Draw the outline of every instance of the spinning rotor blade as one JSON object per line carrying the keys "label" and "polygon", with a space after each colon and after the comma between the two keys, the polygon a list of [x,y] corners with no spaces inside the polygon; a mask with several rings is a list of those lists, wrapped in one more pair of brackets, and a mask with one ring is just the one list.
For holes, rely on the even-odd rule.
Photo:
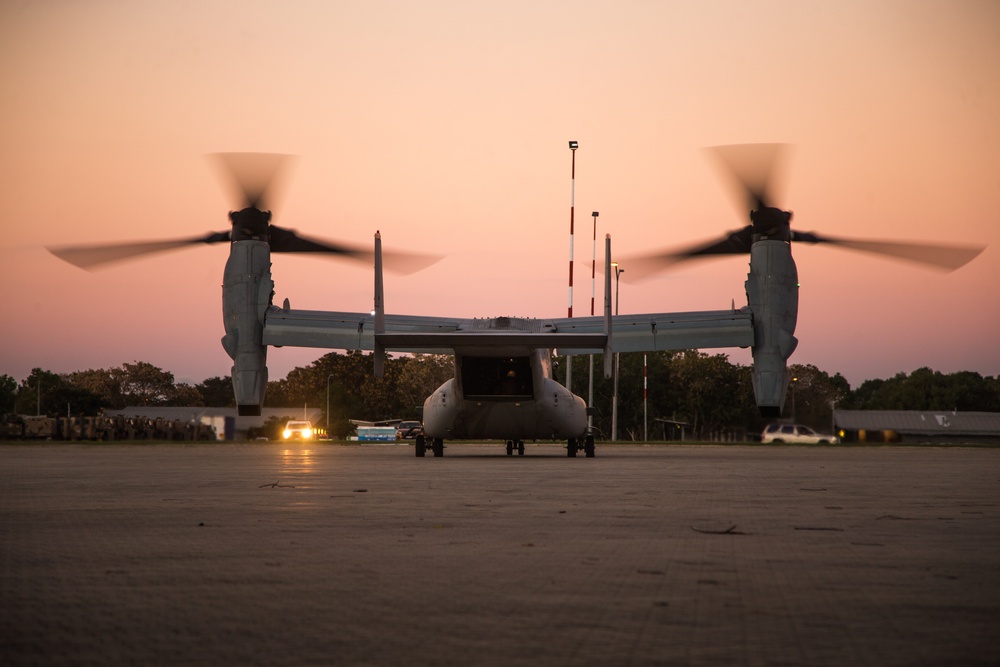
{"label": "spinning rotor blade", "polygon": [[270,210],[275,203],[277,191],[281,185],[281,178],[293,160],[293,156],[284,154],[258,153],[215,153],[208,156],[214,163],[222,175],[223,179],[230,184],[234,202],[238,202],[238,209],[249,207],[261,210]]}
{"label": "spinning rotor blade", "polygon": [[200,243],[218,243],[230,241],[230,232],[214,232],[205,236],[184,239],[144,242],[97,245],[47,246],[47,250],[57,257],[82,269],[91,270],[108,264],[130,260],[145,255],[182,248]]}
{"label": "spinning rotor blade", "polygon": [[706,149],[735,190],[736,199],[739,211],[744,215],[747,211],[746,206],[755,211],[765,207],[775,206],[776,196],[776,184],[783,179],[783,168],[789,145],[785,144],[739,144],[710,147]]}
{"label": "spinning rotor blade", "polygon": [[734,254],[749,254],[752,243],[752,226],[747,226],[742,229],[731,232],[721,239],[701,243],[684,249],[662,251],[650,254],[627,257],[621,260],[622,267],[627,268],[628,280],[643,278],[670,267],[682,261],[703,257]]}
{"label": "spinning rotor blade", "polygon": [[439,255],[428,255],[387,251],[383,251],[382,256],[383,266],[392,272],[405,275],[417,272],[439,261],[443,257]]}
{"label": "spinning rotor blade", "polygon": [[355,258],[360,258],[373,255],[373,251],[330,242],[312,239],[300,235],[294,231],[273,225],[269,226],[269,245],[272,252],[301,253],[326,253]]}
{"label": "spinning rotor blade", "polygon": [[[373,249],[361,248],[303,236],[294,231],[271,225],[269,244],[272,252],[298,253],[320,253],[337,255],[363,261],[374,261],[374,253]],[[418,271],[440,260],[441,256],[389,252],[383,250],[383,264],[385,268],[397,273],[406,274]]]}
{"label": "spinning rotor blade", "polygon": [[892,256],[901,259],[931,266],[949,272],[957,270],[979,255],[986,246],[963,246],[886,241],[845,239],[819,235],[813,232],[793,232],[793,240],[809,243],[825,243],[859,251]]}

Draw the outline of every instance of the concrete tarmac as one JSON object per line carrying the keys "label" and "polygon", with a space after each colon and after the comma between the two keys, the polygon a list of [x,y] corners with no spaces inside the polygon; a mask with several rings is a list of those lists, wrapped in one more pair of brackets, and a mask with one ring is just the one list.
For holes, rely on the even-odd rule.
{"label": "concrete tarmac", "polygon": [[926,447],[602,446],[594,459],[568,459],[559,445],[528,445],[526,456],[508,458],[499,445],[450,445],[444,458],[415,459],[412,446],[270,445],[0,445],[0,665],[224,665],[998,665],[1000,657],[1000,449]]}

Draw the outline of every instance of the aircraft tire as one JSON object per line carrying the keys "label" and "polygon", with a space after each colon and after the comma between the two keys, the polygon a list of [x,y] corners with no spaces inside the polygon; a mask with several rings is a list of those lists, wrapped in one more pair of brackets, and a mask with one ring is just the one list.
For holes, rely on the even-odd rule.
{"label": "aircraft tire", "polygon": [[517,441],[517,445],[518,455],[520,456],[524,456],[525,450],[525,446],[523,440],[519,440]]}
{"label": "aircraft tire", "polygon": [[426,445],[425,437],[421,435],[417,437],[415,443],[415,453],[416,457],[425,457]]}
{"label": "aircraft tire", "polygon": [[592,435],[588,435],[585,440],[584,450],[586,458],[591,458],[595,457],[596,450],[595,447],[594,439]]}
{"label": "aircraft tire", "polygon": [[443,457],[444,453],[444,446],[442,438],[434,438],[432,445],[433,455],[436,457]]}
{"label": "aircraft tire", "polygon": [[575,438],[570,438],[567,443],[567,457],[576,457],[577,451],[577,444]]}
{"label": "aircraft tire", "polygon": [[507,440],[506,443],[506,452],[507,456],[512,456],[513,452],[514,444],[512,440]]}

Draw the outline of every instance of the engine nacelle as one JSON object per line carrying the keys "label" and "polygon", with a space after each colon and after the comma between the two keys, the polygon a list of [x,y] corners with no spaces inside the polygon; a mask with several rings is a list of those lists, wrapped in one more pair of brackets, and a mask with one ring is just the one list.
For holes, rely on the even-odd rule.
{"label": "engine nacelle", "polygon": [[223,312],[226,335],[222,339],[223,347],[233,360],[232,379],[239,415],[260,416],[268,379],[266,360],[267,347],[261,342],[266,312],[271,303],[274,285],[270,272],[270,248],[266,242],[254,240],[241,240],[232,242],[229,258],[226,265],[223,284]]}
{"label": "engine nacelle", "polygon": [[788,382],[786,362],[797,346],[797,339],[793,336],[797,320],[798,286],[797,271],[788,241],[762,240],[752,244],[750,256],[750,271],[745,285],[749,306],[753,314],[754,342],[752,348],[753,360],[753,382],[756,400],[761,415],[765,417],[780,417],[783,408]]}

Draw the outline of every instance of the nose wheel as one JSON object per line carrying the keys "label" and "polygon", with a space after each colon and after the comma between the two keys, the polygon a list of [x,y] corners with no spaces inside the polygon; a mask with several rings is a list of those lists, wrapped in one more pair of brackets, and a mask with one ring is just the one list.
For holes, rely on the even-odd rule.
{"label": "nose wheel", "polygon": [[[427,448],[427,441],[424,435],[418,435],[415,441],[415,453],[416,457],[425,457]],[[431,442],[430,448],[434,457],[442,457],[444,453],[444,448],[443,439],[439,438],[434,438]]]}
{"label": "nose wheel", "polygon": [[576,457],[578,451],[582,450],[587,458],[594,458],[596,453],[595,443],[593,435],[589,434],[582,439],[582,444],[573,438],[568,439],[567,444],[567,457]]}

